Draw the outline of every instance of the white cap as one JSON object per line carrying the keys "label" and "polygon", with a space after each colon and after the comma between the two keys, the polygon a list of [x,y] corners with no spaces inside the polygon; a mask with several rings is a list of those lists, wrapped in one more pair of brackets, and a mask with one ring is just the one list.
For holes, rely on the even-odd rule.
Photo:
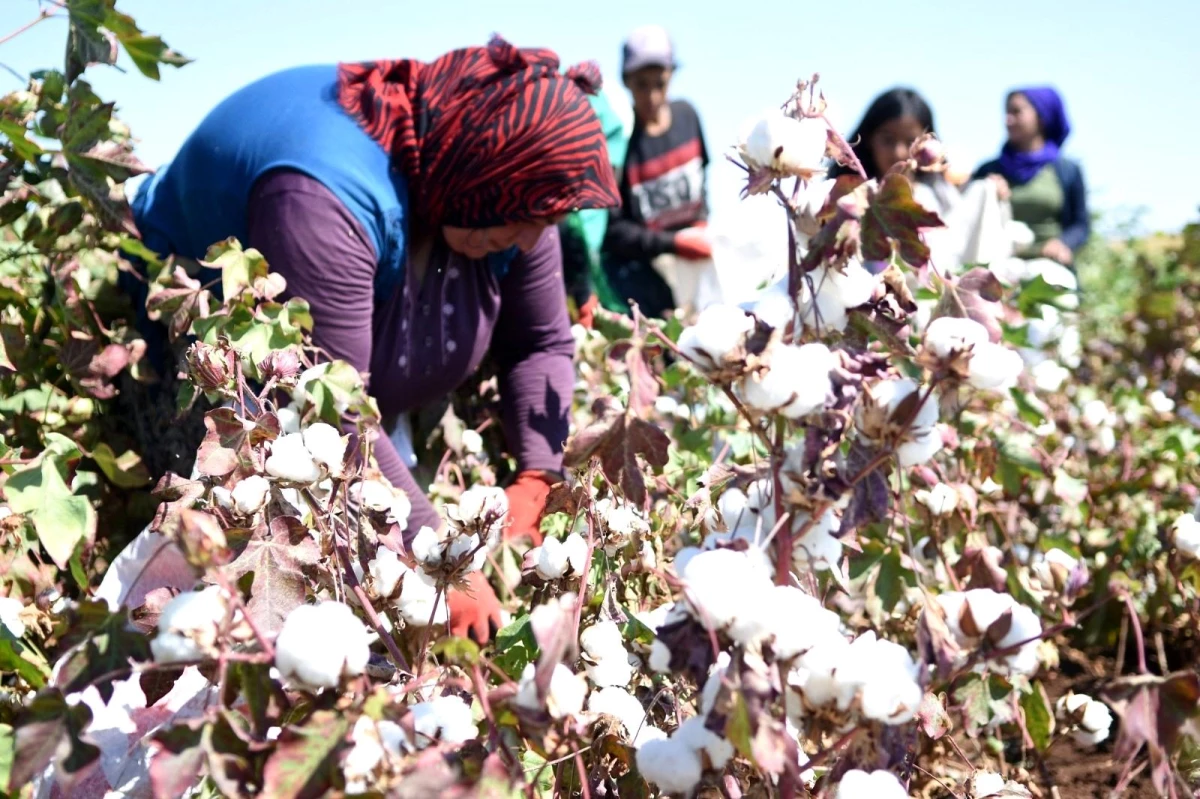
{"label": "white cap", "polygon": [[655,66],[672,69],[676,66],[672,42],[666,29],[657,25],[648,25],[637,28],[628,35],[623,47],[622,74],[627,74],[649,66]]}

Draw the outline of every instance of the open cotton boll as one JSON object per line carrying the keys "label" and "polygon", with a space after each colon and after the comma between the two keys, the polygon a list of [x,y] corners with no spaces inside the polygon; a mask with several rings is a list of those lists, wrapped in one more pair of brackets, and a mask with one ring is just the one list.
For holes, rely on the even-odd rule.
{"label": "open cotton boll", "polygon": [[824,637],[813,647],[798,657],[790,681],[801,691],[808,702],[814,706],[822,706],[838,700],[844,692],[842,685],[833,676],[850,648],[850,642],[840,635],[831,635]]}
{"label": "open cotton boll", "polygon": [[1038,670],[1037,648],[1038,638],[1042,633],[1041,620],[1031,608],[1014,602],[1012,607],[1011,624],[1008,632],[996,644],[997,648],[1004,649],[1020,645],[1019,651],[1004,658],[1004,664],[1010,672],[1031,675]]}
{"label": "open cotton boll", "polygon": [[364,672],[369,656],[369,636],[365,627],[348,606],[339,602],[327,601],[316,605],[303,605],[295,609],[287,616],[275,644],[276,651],[275,664],[284,678],[293,685],[311,690],[336,687],[343,676],[356,676]]}
{"label": "open cotton boll", "polygon": [[829,373],[836,363],[836,359],[825,345],[817,342],[798,346],[784,344],[775,346],[770,353],[770,367],[765,371],[748,376],[739,383],[740,394],[747,405],[759,411],[781,413],[789,418],[797,419],[812,413],[823,406],[832,391]]}
{"label": "open cotton boll", "polygon": [[1073,727],[1072,736],[1080,745],[1091,746],[1099,744],[1109,736],[1113,720],[1111,713],[1106,705],[1085,694],[1071,693],[1060,698],[1056,703],[1056,709],[1059,719]]}
{"label": "open cotton boll", "polygon": [[623,687],[606,687],[592,693],[588,700],[588,711],[593,714],[601,714],[613,716],[620,721],[628,739],[633,742],[646,725],[646,713],[640,702]]}
{"label": "open cotton boll", "polygon": [[950,516],[957,509],[959,502],[959,494],[951,487],[943,483],[938,483],[930,490],[918,490],[913,494],[916,501],[926,506],[934,516]]}
{"label": "open cotton boll", "polygon": [[547,537],[541,546],[537,547],[530,551],[536,573],[544,580],[550,581],[562,577],[568,566],[567,554],[561,542],[552,537]]}
{"label": "open cotton boll", "polygon": [[296,408],[292,405],[279,407],[276,411],[276,417],[279,422],[280,430],[282,434],[298,433],[301,431],[300,416]]}
{"label": "open cotton boll", "polygon": [[[858,694],[863,714],[869,718],[893,725],[906,723],[914,717],[922,700],[923,692],[918,682],[920,670],[908,650],[896,643],[876,638],[870,631],[851,644],[833,677],[844,689]],[[843,706],[839,696],[839,707]]]}
{"label": "open cotton boll", "polygon": [[156,663],[166,663],[205,659],[216,654],[215,645],[220,627],[229,616],[229,605],[225,594],[219,586],[211,586],[200,591],[184,592],[174,597],[164,606],[158,621],[158,635],[151,642],[151,649]]}
{"label": "open cotton boll", "polygon": [[[1015,603],[1011,595],[999,593],[991,589],[973,589],[965,592],[966,608],[972,624],[978,635],[983,635],[1004,613],[1013,609]],[[964,624],[964,630],[969,629]]]}
{"label": "open cotton boll", "polygon": [[411,573],[410,569],[401,561],[395,552],[383,546],[379,546],[374,557],[368,564],[368,570],[375,590],[380,597],[388,597],[392,595],[401,579],[407,574]]}
{"label": "open cotton boll", "polygon": [[493,486],[474,486],[461,494],[458,504],[447,505],[445,515],[451,526],[457,530],[477,534],[491,546],[497,542],[507,518],[508,510],[508,501],[504,490]]}
{"label": "open cotton boll", "polygon": [[423,526],[409,544],[409,549],[414,558],[419,562],[430,567],[435,567],[441,564],[444,556],[443,543],[434,529],[428,526]]}
{"label": "open cotton boll", "polygon": [[[856,409],[856,424],[860,432],[868,437],[878,436],[883,431],[876,429],[878,416],[888,420],[883,430],[894,430],[902,420],[895,417],[900,405],[913,394],[921,390],[918,384],[907,378],[896,379],[881,381],[869,387],[870,397]],[[938,418],[938,397],[932,391],[919,407],[907,430],[903,431],[895,454],[901,466],[907,467],[923,464],[941,450],[943,443],[936,426]]]}
{"label": "open cotton boll", "polygon": [[637,751],[636,761],[639,772],[646,780],[655,784],[665,793],[676,793],[687,794],[699,783],[704,768],[698,752],[684,740],[675,736],[670,738],[645,741]]}
{"label": "open cotton boll", "polygon": [[587,569],[588,561],[588,543],[579,533],[572,533],[563,541],[563,549],[566,554],[568,566],[574,575],[583,575]]}
{"label": "open cotton boll", "polygon": [[787,277],[763,289],[754,300],[742,306],[765,324],[776,330],[783,330],[795,318],[796,312],[795,304],[787,291]]}
{"label": "open cotton boll", "polygon": [[[842,555],[842,542],[834,535],[840,526],[840,521],[833,509],[829,507],[822,516],[804,535],[793,542],[793,565],[799,571],[807,569],[818,571],[828,570],[838,564]],[[805,512],[797,512],[793,526],[798,532],[811,519]]]}
{"label": "open cotton boll", "polygon": [[332,476],[340,476],[346,448],[346,440],[336,428],[324,422],[319,422],[306,427],[303,432],[304,445],[317,463],[324,465]]}
{"label": "open cotton boll", "polygon": [[[560,719],[578,715],[582,711],[588,690],[587,682],[580,676],[572,672],[566,665],[559,663],[554,667],[546,695],[546,709],[552,718]],[[536,664],[528,663],[523,671],[514,702],[517,706],[534,711],[541,710],[536,687]]]}
{"label": "open cotton boll", "polygon": [[1064,383],[1071,377],[1071,372],[1054,360],[1048,359],[1033,366],[1031,372],[1035,385],[1041,392],[1054,393],[1059,391]]}
{"label": "open cotton boll", "polygon": [[478,729],[473,719],[470,706],[457,696],[440,696],[429,701],[415,704],[410,708],[418,748],[424,748],[437,741],[453,744],[460,744],[478,737]]}
{"label": "open cotton boll", "polygon": [[1200,524],[1193,514],[1181,514],[1172,525],[1172,534],[1176,548],[1182,553],[1192,558],[1200,558]]}
{"label": "open cotton boll", "polygon": [[350,485],[349,492],[351,497],[368,509],[377,512],[383,512],[390,508],[394,499],[392,490],[385,484],[377,480],[364,480]]}
{"label": "open cotton boll", "polygon": [[683,575],[687,588],[686,595],[700,623],[711,629],[723,629],[739,616],[755,615],[758,611],[753,606],[753,590],[765,581],[769,582],[769,574],[760,561],[747,557],[744,553],[729,549],[722,549],[702,552],[690,558]]}
{"label": "open cotton boll", "polygon": [[726,305],[712,305],[701,311],[694,324],[681,333],[678,344],[684,354],[704,369],[711,370],[719,367],[732,352],[744,344],[747,334],[754,329],[754,319],[739,307]]}
{"label": "open cotton boll", "polygon": [[596,624],[584,630],[580,636],[580,644],[585,653],[584,663],[587,675],[597,686],[622,686],[628,684],[633,675],[633,668],[629,661],[629,654],[624,647],[619,629],[614,622],[607,621]]}
{"label": "open cotton boll", "polygon": [[648,660],[648,664],[653,672],[663,674],[670,673],[671,650],[661,640],[655,639],[652,643]]}
{"label": "open cotton boll", "polygon": [[20,616],[24,606],[19,600],[9,597],[0,597],[0,625],[4,626],[14,638],[20,638],[25,635],[26,627]]}
{"label": "open cotton boll", "polygon": [[732,743],[706,728],[706,716],[695,716],[685,721],[671,737],[677,738],[686,744],[696,752],[703,752],[707,757],[712,768],[718,770],[723,769],[733,756],[735,751]]}
{"label": "open cotton boll", "polygon": [[990,391],[1005,391],[1014,386],[1024,366],[1024,362],[1019,352],[1001,345],[986,342],[976,347],[968,366],[967,382],[976,389]]}
{"label": "open cotton boll", "polygon": [[969,318],[947,317],[940,317],[930,322],[925,334],[924,345],[934,355],[939,358],[950,358],[953,354],[968,352],[989,341],[988,332],[982,324]]}
{"label": "open cotton boll", "polygon": [[819,118],[796,119],[778,110],[770,110],[759,117],[743,123],[740,145],[744,158],[753,166],[792,175],[810,174],[815,171],[822,171],[827,141],[827,124]]}
{"label": "open cotton boll", "polygon": [[310,484],[321,478],[321,470],[304,443],[303,433],[289,433],[278,438],[271,444],[271,452],[265,463],[266,471],[270,476],[283,481],[302,484]]}
{"label": "open cotton boll", "polygon": [[837,614],[823,607],[820,601],[794,586],[772,586],[768,607],[772,617],[767,627],[774,637],[771,646],[777,660],[788,660],[818,645],[832,636],[841,636],[838,631],[840,620]]}
{"label": "open cotton boll", "polygon": [[270,486],[269,480],[259,475],[251,475],[240,480],[231,492],[231,497],[234,507],[238,513],[244,516],[253,515],[265,505]]}
{"label": "open cotton boll", "polygon": [[846,771],[838,785],[836,799],[907,799],[908,793],[897,777],[890,772],[879,770],[869,773],[857,769]]}
{"label": "open cotton boll", "polygon": [[1084,426],[1092,429],[1115,424],[1118,416],[1100,399],[1092,399],[1084,404],[1081,410],[1080,419]]}
{"label": "open cotton boll", "polygon": [[[415,626],[426,626],[446,623],[448,615],[445,593],[437,591],[436,581],[419,567],[405,574],[399,599],[395,605],[406,623]],[[435,596],[437,601],[435,610]]]}
{"label": "open cotton boll", "polygon": [[970,799],[983,799],[991,797],[1004,791],[1006,783],[1002,776],[994,772],[983,770],[977,770],[972,775],[970,781]]}

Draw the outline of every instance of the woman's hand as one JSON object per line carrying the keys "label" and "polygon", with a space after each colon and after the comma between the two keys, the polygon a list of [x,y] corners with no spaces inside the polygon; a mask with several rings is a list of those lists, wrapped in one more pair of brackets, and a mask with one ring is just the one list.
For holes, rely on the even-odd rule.
{"label": "woman's hand", "polygon": [[539,527],[541,516],[544,510],[551,486],[557,481],[558,477],[539,471],[524,471],[519,474],[515,482],[505,490],[509,507],[509,524],[504,533],[505,540],[513,540],[528,537],[536,547],[542,543],[542,537]]}
{"label": "woman's hand", "polygon": [[1011,188],[1007,180],[1001,174],[992,174],[987,177],[996,185],[998,198],[1001,200],[1008,200],[1011,196]]}
{"label": "woman's hand", "polygon": [[1064,265],[1070,265],[1073,261],[1073,254],[1068,246],[1058,239],[1052,239],[1044,244],[1041,250],[1041,254]]}
{"label": "woman's hand", "polygon": [[500,605],[494,590],[481,571],[474,571],[467,574],[468,589],[460,590],[452,588],[447,591],[447,602],[449,614],[449,630],[452,635],[459,637],[470,637],[480,644],[486,644],[490,639],[492,634],[501,627]]}

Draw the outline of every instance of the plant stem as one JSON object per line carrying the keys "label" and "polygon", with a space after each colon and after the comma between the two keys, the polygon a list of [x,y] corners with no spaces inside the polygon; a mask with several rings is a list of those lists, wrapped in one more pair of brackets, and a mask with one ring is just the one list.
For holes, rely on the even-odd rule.
{"label": "plant stem", "polygon": [[60,16],[55,12],[43,8],[34,19],[6,35],[0,38],[0,45],[2,45],[47,19]]}
{"label": "plant stem", "polygon": [[850,164],[864,180],[869,179],[869,176],[864,166],[852,148],[823,112],[818,117],[826,122],[828,129],[834,140],[850,158]]}
{"label": "plant stem", "polygon": [[1139,673],[1144,675],[1149,673],[1146,660],[1146,653],[1145,642],[1141,625],[1131,597],[1128,593],[1124,593],[1122,598],[1128,611],[1131,625],[1135,639],[1138,658]]}

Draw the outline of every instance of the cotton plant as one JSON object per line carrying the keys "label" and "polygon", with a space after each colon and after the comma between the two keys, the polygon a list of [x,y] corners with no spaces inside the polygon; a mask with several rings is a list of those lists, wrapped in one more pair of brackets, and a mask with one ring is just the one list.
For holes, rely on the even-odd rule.
{"label": "cotton plant", "polygon": [[275,643],[276,655],[275,664],[283,678],[296,687],[311,691],[338,687],[343,678],[352,677],[362,674],[369,658],[369,637],[365,627],[348,606],[339,602],[328,601],[313,605],[301,605],[288,615]]}
{"label": "cotton plant", "polygon": [[1065,725],[1076,742],[1084,746],[1095,746],[1108,739],[1113,721],[1112,714],[1105,704],[1085,694],[1067,693],[1054,704],[1059,722]]}
{"label": "cotton plant", "polygon": [[935,613],[942,618],[965,658],[967,653],[975,651],[984,646],[996,653],[987,660],[992,667],[1003,672],[1029,676],[1039,669],[1038,644],[1043,631],[1040,619],[1032,609],[1017,602],[1011,595],[982,587],[962,592],[957,591],[940,594],[935,598],[936,608],[925,607],[924,614]]}

